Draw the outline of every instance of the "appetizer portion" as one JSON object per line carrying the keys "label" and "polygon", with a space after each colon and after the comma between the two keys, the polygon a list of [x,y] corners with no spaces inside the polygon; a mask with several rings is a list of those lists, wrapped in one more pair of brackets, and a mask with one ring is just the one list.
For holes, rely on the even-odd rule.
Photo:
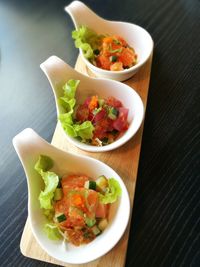
{"label": "appetizer portion", "polygon": [[120,71],[129,68],[133,66],[137,63],[137,55],[133,47],[131,47],[123,37],[116,35],[99,35],[92,30],[84,26],[82,26],[72,32],[72,37],[75,41],[76,48],[80,48],[83,52],[84,56],[94,65],[100,68],[105,70],[116,71]]}
{"label": "appetizer portion", "polygon": [[49,238],[55,240],[62,239],[76,246],[88,243],[92,241],[105,230],[109,222],[109,209],[111,204],[117,201],[121,194],[121,189],[118,181],[113,178],[107,178],[103,175],[99,176],[96,180],[85,175],[75,174],[59,176],[50,170],[53,166],[53,160],[45,155],[41,155],[35,165],[35,169],[41,176],[45,185],[44,190],[40,193],[39,198],[40,206],[48,220],[44,227],[44,229]]}
{"label": "appetizer portion", "polygon": [[88,96],[82,104],[77,105],[75,97],[77,87],[80,81],[76,80],[69,80],[63,87],[64,92],[63,96],[59,98],[59,103],[63,110],[63,113],[59,115],[59,119],[65,132],[70,136],[78,139],[79,141],[96,146],[103,146],[109,144],[113,142],[122,135],[127,130],[129,125],[127,120],[128,116],[128,109],[124,107],[121,101],[111,96],[107,98],[102,98],[96,95]]}

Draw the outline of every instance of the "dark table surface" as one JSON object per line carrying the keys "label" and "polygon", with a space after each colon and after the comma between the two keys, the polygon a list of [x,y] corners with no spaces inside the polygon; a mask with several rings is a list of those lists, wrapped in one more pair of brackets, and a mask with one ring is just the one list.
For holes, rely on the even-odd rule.
{"label": "dark table surface", "polygon": [[[136,190],[127,255],[126,266],[142,267],[147,266],[164,267],[189,266],[196,267],[200,266],[200,180],[199,147],[200,129],[199,125],[200,113],[200,85],[199,81],[200,75],[200,2],[196,0],[151,0],[129,0],[125,1],[115,0],[89,0],[84,2],[98,14],[106,19],[128,21],[139,25],[147,29],[152,36],[155,44],[149,92]],[[24,172],[12,145],[12,138],[26,127],[31,127],[44,138],[50,142],[56,126],[56,113],[53,94],[46,78],[38,65],[54,53],[74,67],[78,53],[71,38],[71,32],[74,27],[68,14],[63,9],[71,1],[53,0],[42,1],[8,0],[0,0],[0,151],[0,266],[51,266],[53,265],[26,258],[20,253],[19,245],[23,229],[27,216],[27,186]]]}

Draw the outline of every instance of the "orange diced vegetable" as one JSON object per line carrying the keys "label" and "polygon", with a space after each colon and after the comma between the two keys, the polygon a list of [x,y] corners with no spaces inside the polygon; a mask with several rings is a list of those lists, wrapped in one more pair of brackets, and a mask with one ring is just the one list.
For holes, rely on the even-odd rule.
{"label": "orange diced vegetable", "polygon": [[103,43],[112,43],[113,41],[113,37],[107,37],[103,38]]}
{"label": "orange diced vegetable", "polygon": [[92,96],[91,100],[88,106],[89,110],[92,111],[96,108],[98,107],[98,97],[96,96]]}

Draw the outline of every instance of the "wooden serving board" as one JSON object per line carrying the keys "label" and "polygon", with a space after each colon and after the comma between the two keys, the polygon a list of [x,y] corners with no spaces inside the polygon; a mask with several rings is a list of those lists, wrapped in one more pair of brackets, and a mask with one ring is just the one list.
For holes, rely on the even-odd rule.
{"label": "wooden serving board", "polygon": [[[123,180],[128,190],[131,204],[131,210],[132,212],[136,182],[139,160],[141,146],[143,127],[143,123],[142,125],[136,134],[131,140],[121,147],[115,150],[109,152],[97,153],[85,152],[75,147],[67,142],[63,132],[58,123],[52,141],[53,145],[63,150],[84,154],[98,159],[104,162],[114,169],[120,176]],[[31,231],[31,230],[28,218],[22,235],[20,246],[21,251],[24,256],[43,261],[63,266],[72,267],[78,266],[89,267],[121,267],[125,265],[126,255],[130,226],[130,222],[123,236],[115,247],[109,252],[107,254],[96,260],[86,264],[76,265],[66,264],[51,257],[44,251],[42,249],[36,241]],[[141,70],[130,79],[124,82],[128,85],[136,90],[140,96],[146,109],[151,67],[152,55]],[[79,56],[76,63],[75,68],[77,71],[90,76],[94,76],[87,68]]]}

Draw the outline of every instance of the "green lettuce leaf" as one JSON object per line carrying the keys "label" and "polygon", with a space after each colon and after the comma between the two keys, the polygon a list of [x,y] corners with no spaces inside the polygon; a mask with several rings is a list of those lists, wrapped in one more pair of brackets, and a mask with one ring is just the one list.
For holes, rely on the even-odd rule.
{"label": "green lettuce leaf", "polygon": [[58,240],[63,237],[62,236],[60,233],[58,228],[55,224],[51,223],[46,223],[48,224],[45,224],[44,228],[44,232],[45,232],[49,239],[54,240]]}
{"label": "green lettuce leaf", "polygon": [[53,160],[49,157],[45,155],[40,155],[38,160],[35,165],[35,167],[34,167],[36,171],[40,174],[42,172],[50,170],[53,166]]}
{"label": "green lettuce leaf", "polygon": [[70,79],[63,87],[64,93],[64,97],[65,97],[69,100],[75,98],[75,96],[76,90],[80,82],[80,80],[78,80]]}
{"label": "green lettuce leaf", "polygon": [[53,208],[52,203],[53,197],[54,199],[54,194],[55,190],[57,187],[59,181],[59,177],[53,172],[46,171],[48,172],[42,172],[42,177],[44,181],[45,185],[45,188],[43,192],[42,190],[39,196],[39,199],[41,208],[47,209],[51,209]]}
{"label": "green lettuce leaf", "polygon": [[78,136],[82,138],[83,140],[92,139],[93,135],[94,126],[92,125],[91,121],[86,121],[81,124],[75,124],[74,127],[75,131],[77,135]]}
{"label": "green lettuce leaf", "polygon": [[72,116],[73,114],[73,110],[70,111],[66,113],[60,114],[59,115],[59,119],[63,127],[66,123],[66,125],[73,125],[73,120]]}
{"label": "green lettuce leaf", "polygon": [[77,135],[74,129],[72,116],[72,112],[67,112],[69,113],[60,114],[58,118],[60,121],[63,128],[68,135],[72,137],[77,137]]}
{"label": "green lettuce leaf", "polygon": [[75,43],[75,47],[78,48],[82,49],[84,56],[88,59],[92,59],[94,56],[93,50],[97,49],[100,47],[102,38],[102,35],[99,35],[89,28],[85,26],[80,26],[78,29],[73,31],[72,34],[72,38],[73,38]]}
{"label": "green lettuce leaf", "polygon": [[49,171],[48,170],[53,167],[53,163],[52,159],[47,156],[43,155],[40,155],[39,159],[36,163],[35,166],[35,170],[41,175],[43,180],[44,180],[45,186],[44,191],[41,191],[39,198],[41,208],[46,209],[44,210],[49,210],[53,209],[52,202],[54,195],[55,190],[57,187],[59,180],[59,179],[58,175],[53,172]]}
{"label": "green lettuce leaf", "polygon": [[73,111],[74,105],[75,107],[76,102],[75,98],[73,98],[69,100],[65,97],[60,97],[59,100],[60,105],[67,111],[70,112],[68,111]]}
{"label": "green lettuce leaf", "polygon": [[119,198],[117,197],[120,197],[122,192],[121,188],[117,180],[113,178],[109,178],[111,179],[108,179],[108,189],[104,195],[100,193],[99,194],[100,201],[104,204],[113,203]]}
{"label": "green lettuce leaf", "polygon": [[77,123],[74,123],[73,118],[74,113],[74,109],[76,102],[75,98],[76,90],[78,86],[80,81],[78,80],[74,80],[70,79],[63,87],[64,93],[64,95],[58,99],[58,103],[64,108],[64,113],[60,113],[58,117],[59,121],[60,121],[63,128],[68,135],[72,137],[80,137],[84,143],[87,139],[92,139],[94,127],[90,121],[86,121],[81,124]]}

